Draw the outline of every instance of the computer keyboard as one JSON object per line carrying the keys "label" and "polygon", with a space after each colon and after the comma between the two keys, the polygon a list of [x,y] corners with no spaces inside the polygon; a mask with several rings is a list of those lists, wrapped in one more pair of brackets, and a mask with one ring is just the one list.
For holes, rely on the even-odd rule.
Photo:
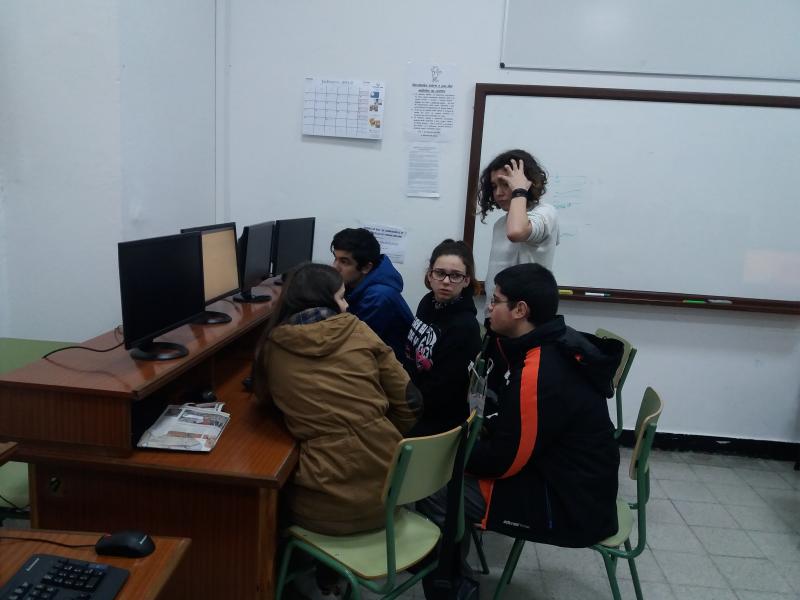
{"label": "computer keyboard", "polygon": [[33,554],[0,591],[0,600],[113,600],[128,578],[129,571],[108,565],[67,558],[61,556],[42,554]]}

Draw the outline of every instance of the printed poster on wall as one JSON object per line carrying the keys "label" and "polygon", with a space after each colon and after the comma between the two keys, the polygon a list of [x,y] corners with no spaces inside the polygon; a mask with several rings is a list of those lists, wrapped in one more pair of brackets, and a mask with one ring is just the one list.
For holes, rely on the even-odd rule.
{"label": "printed poster on wall", "polygon": [[454,135],[456,103],[456,66],[451,64],[433,64],[409,63],[407,73],[409,94],[408,113],[406,124],[406,137],[411,140],[431,142],[443,142],[452,140]]}
{"label": "printed poster on wall", "polygon": [[381,140],[384,126],[384,111],[385,87],[383,81],[333,79],[306,77],[304,85],[304,100],[302,134],[309,135]]}

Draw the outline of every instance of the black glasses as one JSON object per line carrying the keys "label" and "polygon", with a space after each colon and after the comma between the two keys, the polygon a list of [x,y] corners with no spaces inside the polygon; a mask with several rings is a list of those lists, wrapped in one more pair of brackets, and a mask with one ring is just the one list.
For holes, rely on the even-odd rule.
{"label": "black glasses", "polygon": [[466,275],[457,271],[453,272],[448,272],[442,269],[431,269],[430,273],[433,279],[437,281],[444,281],[445,278],[449,278],[450,282],[456,284],[463,282],[466,278]]}
{"label": "black glasses", "polygon": [[515,302],[516,301],[506,300],[501,300],[497,298],[497,297],[493,295],[490,300],[490,305],[494,305],[506,303],[506,304]]}

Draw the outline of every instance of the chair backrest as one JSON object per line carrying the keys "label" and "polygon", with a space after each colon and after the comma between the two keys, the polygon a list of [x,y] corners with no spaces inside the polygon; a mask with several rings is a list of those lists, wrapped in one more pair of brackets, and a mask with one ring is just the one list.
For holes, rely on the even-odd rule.
{"label": "chair backrest", "polygon": [[[399,483],[400,488],[397,492],[395,503],[399,505],[417,501],[432,494],[446,485],[451,479],[456,456],[461,438],[461,425],[446,432],[426,437],[406,438],[399,441],[396,447],[392,463],[393,467],[389,469],[384,485],[382,499],[386,500],[392,485]],[[401,478],[397,483],[398,469],[402,469]]]}
{"label": "chair backrest", "polygon": [[[630,463],[629,474],[632,480],[636,480],[647,472],[649,468],[648,460],[656,425],[663,410],[663,403],[660,397],[651,387],[647,387],[645,391],[637,418],[635,430],[635,443]],[[652,424],[652,433],[648,435],[648,429]]]}
{"label": "chair backrest", "polygon": [[622,432],[623,425],[622,406],[622,397],[621,392],[637,351],[628,340],[610,331],[600,328],[595,333],[596,337],[614,339],[620,341],[623,345],[623,354],[612,381],[615,391],[617,426],[615,436],[619,437]]}
{"label": "chair backrest", "polygon": [[595,333],[596,337],[614,339],[619,341],[623,344],[624,348],[623,354],[619,365],[613,379],[613,383],[615,390],[623,385],[636,353],[636,350],[629,341],[613,332],[600,328]]}

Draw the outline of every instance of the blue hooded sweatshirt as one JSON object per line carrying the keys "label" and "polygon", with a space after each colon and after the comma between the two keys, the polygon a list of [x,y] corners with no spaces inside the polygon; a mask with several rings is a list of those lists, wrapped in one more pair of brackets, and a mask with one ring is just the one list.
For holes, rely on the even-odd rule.
{"label": "blue hooded sweatshirt", "polygon": [[389,346],[393,349],[398,360],[403,361],[405,341],[414,317],[401,294],[403,287],[403,279],[388,257],[382,254],[380,261],[361,281],[355,288],[347,293],[345,297],[349,305],[349,311],[363,321]]}

